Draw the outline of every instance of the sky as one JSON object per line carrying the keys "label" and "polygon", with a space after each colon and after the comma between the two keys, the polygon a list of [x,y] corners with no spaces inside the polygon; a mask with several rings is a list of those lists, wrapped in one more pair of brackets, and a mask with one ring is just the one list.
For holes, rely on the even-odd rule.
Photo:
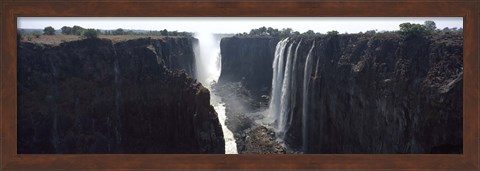
{"label": "sky", "polygon": [[431,20],[436,23],[437,28],[452,27],[463,28],[463,17],[17,17],[17,27],[25,29],[42,29],[48,26],[51,26],[58,30],[64,26],[72,27],[76,25],[86,28],[90,28],[110,30],[120,28],[124,29],[147,30],[161,30],[166,29],[170,31],[202,32],[217,33],[239,33],[248,32],[252,29],[264,26],[280,29],[285,28],[291,28],[302,33],[308,30],[312,30],[316,32],[325,33],[332,30],[336,30],[342,33],[353,33],[364,32],[369,30],[390,31],[399,29],[399,24],[407,22],[414,23],[423,24],[424,21]]}

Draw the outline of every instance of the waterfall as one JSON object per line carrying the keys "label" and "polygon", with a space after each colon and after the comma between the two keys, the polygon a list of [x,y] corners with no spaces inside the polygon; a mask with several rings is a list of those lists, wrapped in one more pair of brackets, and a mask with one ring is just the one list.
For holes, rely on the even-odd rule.
{"label": "waterfall", "polygon": [[277,124],[278,126],[278,130],[281,134],[282,139],[285,132],[285,128],[286,116],[290,109],[290,86],[292,63],[292,55],[291,50],[292,52],[293,42],[289,47],[287,52],[287,56],[286,61],[282,82],[281,86],[280,111]]}
{"label": "waterfall", "polygon": [[194,50],[196,59],[196,70],[197,80],[205,87],[210,90],[210,103],[214,108],[218,115],[219,120],[221,125],[224,137],[225,143],[225,154],[238,154],[237,148],[233,134],[227,127],[225,124],[226,116],[225,105],[217,95],[211,91],[211,85],[217,82],[221,72],[221,63],[220,42],[220,38],[216,38],[213,34],[209,33],[196,33],[195,36],[199,41],[198,47],[197,45]]}
{"label": "waterfall", "polygon": [[269,107],[269,114],[268,118],[274,122],[276,121],[279,115],[280,97],[279,97],[281,93],[281,84],[278,84],[284,81],[283,80],[283,71],[279,69],[283,69],[283,59],[285,48],[288,42],[288,38],[286,38],[277,43],[277,44],[275,52],[274,61],[272,66],[273,70],[272,85],[272,90],[270,102]]}
{"label": "waterfall", "polygon": [[288,37],[279,42],[277,45],[275,53],[274,62],[272,66],[273,70],[272,91],[271,96],[272,96],[269,107],[269,116],[272,123],[275,129],[278,134],[280,139],[283,139],[286,132],[290,126],[293,119],[293,106],[295,102],[295,96],[297,88],[295,83],[298,81],[296,77],[297,73],[297,66],[298,50],[301,45],[302,39],[296,46],[294,54],[292,50],[295,43],[294,41],[289,45],[287,50],[285,54],[285,50],[289,41]]}
{"label": "waterfall", "polygon": [[310,82],[310,78],[312,70],[312,52],[315,46],[315,41],[314,41],[311,48],[310,49],[306,59],[304,71],[303,84],[303,89],[302,110],[302,147],[304,152],[306,152],[307,148],[307,143],[308,139],[307,132],[308,121],[307,117],[308,113],[308,105],[309,95],[308,86]]}
{"label": "waterfall", "polygon": [[195,34],[195,38],[199,39],[199,44],[195,47],[196,65],[196,70],[197,80],[201,83],[208,88],[213,81],[217,81],[220,74],[220,67],[218,67],[218,62],[219,58],[218,57],[220,53],[220,49],[219,45],[221,40],[216,39],[213,34],[209,33],[201,32]]}
{"label": "waterfall", "polygon": [[293,119],[293,114],[294,104],[296,104],[296,93],[298,88],[297,87],[297,69],[298,50],[302,43],[302,38],[295,49],[295,53],[292,65],[293,65],[292,72],[292,78],[290,82],[291,89],[290,104],[290,117],[288,118],[288,122],[285,128],[285,130],[288,130],[290,127],[292,123]]}
{"label": "waterfall", "polygon": [[293,109],[296,104],[297,87],[297,83],[303,80],[301,111],[302,123],[302,147],[304,152],[306,151],[308,138],[307,135],[308,120],[309,90],[310,77],[312,73],[312,52],[315,47],[315,40],[313,43],[306,57],[303,73],[303,78],[297,78],[297,74],[301,71],[297,67],[299,49],[302,43],[302,40],[296,45],[295,52],[292,53],[292,49],[295,42],[289,43],[289,38],[286,38],[277,43],[273,64],[272,65],[273,71],[271,96],[268,113],[268,122],[272,124],[280,139],[284,139],[286,131],[290,128],[294,115]]}

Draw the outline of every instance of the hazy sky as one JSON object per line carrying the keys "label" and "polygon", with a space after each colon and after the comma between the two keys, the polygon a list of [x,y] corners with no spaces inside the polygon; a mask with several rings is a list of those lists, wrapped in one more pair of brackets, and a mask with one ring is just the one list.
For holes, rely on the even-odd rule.
{"label": "hazy sky", "polygon": [[438,28],[451,27],[463,27],[463,17],[18,17],[18,28],[41,29],[51,26],[58,30],[64,26],[72,26],[77,25],[85,28],[106,29],[115,29],[119,28],[128,29],[151,30],[161,30],[166,29],[172,31],[202,32],[221,33],[235,33],[248,32],[252,29],[264,26],[280,29],[285,28],[291,28],[296,31],[303,32],[310,30],[317,32],[326,33],[327,31],[336,30],[343,34],[344,32],[353,33],[364,32],[368,30],[399,30],[399,24],[407,22],[414,23],[422,23],[427,20],[431,20],[435,22]]}

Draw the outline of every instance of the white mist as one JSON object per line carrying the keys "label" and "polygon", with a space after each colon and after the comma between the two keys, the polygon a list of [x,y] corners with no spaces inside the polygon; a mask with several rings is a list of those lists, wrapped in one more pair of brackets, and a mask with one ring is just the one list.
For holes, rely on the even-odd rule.
{"label": "white mist", "polygon": [[196,68],[197,80],[205,86],[210,89],[210,86],[214,81],[217,82],[221,72],[220,49],[220,39],[215,38],[213,34],[203,32],[199,32],[194,35],[199,41],[198,45],[195,50],[196,60]]}
{"label": "white mist", "polygon": [[225,154],[238,154],[237,148],[233,134],[225,125],[226,116],[225,111],[225,106],[220,97],[211,92],[211,87],[212,83],[217,82],[219,78],[221,70],[220,37],[215,37],[212,33],[204,32],[198,32],[193,36],[199,40],[198,45],[194,47],[195,54],[196,58],[196,75],[197,79],[202,85],[210,90],[210,94],[211,98],[210,103],[214,108],[218,115],[219,120],[221,124],[225,142]]}

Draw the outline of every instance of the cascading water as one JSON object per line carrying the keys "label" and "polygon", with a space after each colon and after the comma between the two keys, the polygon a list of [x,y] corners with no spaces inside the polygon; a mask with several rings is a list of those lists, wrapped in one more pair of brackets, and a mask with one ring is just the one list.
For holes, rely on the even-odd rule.
{"label": "cascading water", "polygon": [[[290,82],[291,90],[291,94],[290,99],[291,103],[290,108],[291,109],[293,110],[294,106],[295,103],[296,105],[296,93],[298,88],[297,87],[297,70],[298,50],[302,43],[302,38],[295,49],[295,53],[292,65],[293,65],[292,72],[292,78]],[[287,124],[285,130],[288,130],[292,124],[293,118],[293,112],[292,110]]]}
{"label": "cascading water", "polygon": [[[195,38],[199,39],[199,43],[197,47],[195,47],[196,65],[196,69],[197,80],[204,86],[210,90],[213,83],[217,82],[221,72],[221,66],[220,43],[220,38],[215,38],[213,34],[209,33],[204,33],[200,32],[195,34]],[[225,142],[225,154],[238,154],[234,137],[232,132],[226,127],[225,122],[226,118],[225,109],[225,105],[218,96],[214,93],[210,93],[211,97],[210,103],[211,103],[218,115],[219,120],[221,124]]]}
{"label": "cascading water", "polygon": [[217,81],[220,75],[221,68],[219,66],[220,61],[219,59],[220,51],[219,44],[220,44],[219,40],[216,40],[214,36],[210,33],[204,33],[200,32],[195,34],[195,38],[199,39],[199,43],[197,47],[195,47],[196,65],[196,69],[197,80],[207,87],[210,88],[209,86],[215,81]]}
{"label": "cascading water", "polygon": [[[308,104],[309,94],[308,87],[310,80],[310,76],[312,72],[312,52],[315,46],[315,41],[312,45],[306,58],[303,78],[297,79],[296,75],[298,71],[297,66],[299,49],[302,43],[302,39],[297,45],[294,52],[292,52],[292,48],[296,42],[289,42],[289,38],[286,38],[277,43],[272,69],[273,68],[272,90],[268,113],[268,121],[273,124],[273,126],[279,138],[283,139],[293,120],[293,108],[296,103],[297,82],[303,81],[302,96],[302,106],[301,110],[302,114],[302,133],[303,147],[305,152],[307,139]],[[284,52],[288,45],[286,53]]]}
{"label": "cascading water", "polygon": [[291,42],[286,53],[285,52],[286,47],[289,42],[289,38],[285,38],[278,43],[276,48],[273,66],[272,94],[270,95],[272,96],[269,107],[269,114],[270,121],[274,123],[273,125],[280,139],[283,139],[288,127],[289,127],[292,119],[292,105],[295,98],[294,94],[297,88],[295,83],[297,82],[295,75],[296,75],[296,65],[298,53],[298,49],[301,44],[301,41],[298,43],[294,54],[292,51],[295,42]]}
{"label": "cascading water", "polygon": [[278,131],[281,133],[280,136],[282,139],[285,132],[285,128],[287,116],[287,113],[289,113],[290,108],[290,86],[292,63],[292,55],[291,50],[292,52],[293,42],[289,47],[287,53],[287,58],[282,60],[286,60],[286,62],[283,77],[283,81],[280,86],[281,86],[280,105],[280,111],[277,126],[278,124]]}
{"label": "cascading water", "polygon": [[303,84],[303,90],[302,95],[303,93],[302,106],[302,148],[305,153],[308,147],[307,144],[308,140],[307,131],[308,118],[307,120],[309,97],[308,86],[310,82],[310,78],[312,69],[312,52],[315,46],[315,41],[314,41],[311,48],[310,49],[306,59],[304,71]]}
{"label": "cascading water", "polygon": [[[288,38],[286,38],[278,42],[276,47],[273,65],[272,89],[271,97],[269,107],[269,114],[268,119],[275,123],[279,117],[280,110],[279,108],[281,103],[280,99],[281,91],[281,84],[283,81],[283,58],[285,49],[288,42]],[[274,123],[274,127],[278,130],[278,126]]]}

